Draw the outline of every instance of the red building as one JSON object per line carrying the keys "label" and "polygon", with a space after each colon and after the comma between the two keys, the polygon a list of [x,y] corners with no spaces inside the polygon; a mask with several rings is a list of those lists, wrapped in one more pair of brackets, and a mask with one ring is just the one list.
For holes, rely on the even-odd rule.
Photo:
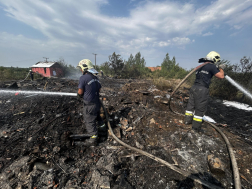
{"label": "red building", "polygon": [[148,67],[148,70],[149,68],[152,72],[157,70],[161,70],[161,67]]}
{"label": "red building", "polygon": [[60,77],[64,76],[63,70],[61,65],[59,63],[55,62],[39,62],[37,63],[31,67],[33,72],[37,73],[45,77],[52,77],[52,76],[56,77]]}

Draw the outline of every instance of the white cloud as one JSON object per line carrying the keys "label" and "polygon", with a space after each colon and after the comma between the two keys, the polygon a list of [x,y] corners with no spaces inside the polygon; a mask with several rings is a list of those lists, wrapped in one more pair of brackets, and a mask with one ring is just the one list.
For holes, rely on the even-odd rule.
{"label": "white cloud", "polygon": [[241,1],[231,0],[228,1],[224,0],[220,0],[216,1],[213,1],[211,5],[200,9],[196,11],[197,15],[195,18],[196,22],[200,23],[203,25],[207,24],[208,26],[206,27],[210,27],[212,25],[217,25],[225,23],[229,24],[231,27],[237,24],[238,23],[243,26],[247,24],[249,21],[251,25],[251,22],[252,14],[248,14],[252,12],[252,1],[250,0],[239,0]]}
{"label": "white cloud", "polygon": [[159,47],[169,46],[171,44],[170,41],[170,40],[166,41],[160,41],[158,44]]}
{"label": "white cloud", "polygon": [[[11,17],[21,21],[39,30],[48,37],[57,39],[58,33],[60,37],[73,37],[76,41],[81,34],[95,39],[97,35],[114,36],[115,41],[118,37],[132,40],[137,39],[141,36],[151,38],[156,37],[157,41],[160,34],[166,34],[170,38],[199,33],[214,25],[219,24],[224,21],[233,26],[238,24],[242,25],[242,20],[247,20],[252,17],[251,10],[246,8],[252,5],[252,1],[241,1],[237,2],[233,0],[227,1],[222,0],[216,1],[209,6],[197,10],[194,5],[189,3],[183,4],[175,2],[166,1],[162,2],[148,1],[140,6],[130,11],[130,17],[118,18],[120,17],[110,17],[100,14],[99,7],[109,2],[100,0],[92,1],[73,2],[68,0],[56,0],[50,3],[40,0],[34,1],[30,0],[26,1],[0,1],[7,6],[5,10]],[[245,12],[241,11],[246,10]]]}
{"label": "white cloud", "polygon": [[178,45],[185,45],[190,43],[192,41],[188,38],[184,37],[182,38],[176,37],[172,39],[173,42]]}
{"label": "white cloud", "polygon": [[230,1],[223,0],[213,1],[210,5],[198,8],[192,3],[183,3],[176,1],[166,1],[158,2],[149,0],[141,2],[138,6],[132,9],[129,17],[113,17],[102,14],[100,8],[110,2],[107,0],[84,0],[80,1],[60,0],[49,1],[37,0],[28,0],[24,1],[14,0],[10,1],[0,0],[0,3],[3,5],[7,15],[28,25],[43,33],[48,39],[43,41],[5,33],[1,38],[5,37],[5,44],[10,47],[13,42],[18,43],[14,48],[28,50],[30,45],[35,47],[32,49],[39,49],[47,48],[53,51],[57,51],[59,47],[69,52],[71,48],[75,49],[109,51],[113,52],[116,49],[118,53],[130,53],[147,51],[155,53],[155,47],[163,48],[168,47],[184,48],[195,41],[192,36],[204,36],[215,35],[208,30],[219,30],[224,24],[237,30],[252,24],[252,0],[228,0]]}
{"label": "white cloud", "polygon": [[153,45],[156,46],[162,47],[169,46],[178,46],[183,47],[188,44],[194,42],[194,40],[190,40],[189,38],[184,37],[178,38],[180,37],[176,37],[174,38],[170,39],[172,40],[162,41],[158,42]]}
{"label": "white cloud", "polygon": [[5,51],[8,47],[11,51],[21,51],[25,53],[27,55],[40,54],[45,54],[53,52],[55,54],[59,56],[64,54],[64,52],[69,52],[73,50],[71,49],[88,49],[87,45],[76,42],[71,42],[56,40],[50,40],[46,41],[42,40],[38,40],[30,39],[22,35],[17,35],[9,34],[5,32],[1,32],[3,33],[0,33],[0,39],[1,43],[0,44],[0,48],[3,49],[5,48]]}
{"label": "white cloud", "polygon": [[210,36],[214,34],[212,32],[208,32],[202,35],[203,36]]}

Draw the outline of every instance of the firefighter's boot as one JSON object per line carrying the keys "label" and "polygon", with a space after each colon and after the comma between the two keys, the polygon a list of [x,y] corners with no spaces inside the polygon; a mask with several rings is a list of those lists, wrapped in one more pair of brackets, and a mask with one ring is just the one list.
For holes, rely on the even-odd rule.
{"label": "firefighter's boot", "polygon": [[98,126],[98,135],[101,136],[106,136],[107,134],[107,128],[105,123],[101,124],[103,125]]}
{"label": "firefighter's boot", "polygon": [[202,132],[201,125],[202,127],[202,121],[198,121],[194,120],[192,122],[192,129],[198,132]]}
{"label": "firefighter's boot", "polygon": [[192,123],[193,119],[193,116],[191,115],[185,115],[184,124],[188,125]]}
{"label": "firefighter's boot", "polygon": [[192,123],[193,117],[193,112],[186,110],[185,115],[184,124],[188,125]]}

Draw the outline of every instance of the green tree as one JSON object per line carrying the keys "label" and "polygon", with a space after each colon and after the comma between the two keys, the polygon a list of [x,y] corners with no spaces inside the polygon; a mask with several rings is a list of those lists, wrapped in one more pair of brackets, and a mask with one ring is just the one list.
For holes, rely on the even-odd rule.
{"label": "green tree", "polygon": [[137,70],[136,63],[134,56],[131,53],[130,56],[126,62],[125,60],[125,65],[123,75],[124,78],[136,77],[136,74],[139,74]]}
{"label": "green tree", "polygon": [[245,55],[240,61],[240,63],[239,64],[235,64],[233,67],[233,69],[235,72],[239,72],[247,74],[245,73],[251,73],[252,71],[252,62],[250,58],[251,57],[247,58]]}
{"label": "green tree", "polygon": [[134,56],[131,54],[127,61],[125,61],[125,65],[123,73],[123,77],[127,78],[132,77],[136,77],[141,78],[145,76],[150,73],[149,69],[145,67],[146,63],[145,59],[142,57],[140,52],[139,52]]}
{"label": "green tree", "polygon": [[100,69],[101,70],[103,71],[105,75],[111,75],[112,73],[111,69],[109,65],[109,62],[104,62],[106,63],[101,64]]}
{"label": "green tree", "polygon": [[102,64],[101,68],[104,69],[105,74],[108,74],[120,76],[123,70],[124,66],[124,62],[120,56],[122,55],[116,54],[115,52],[111,55],[109,55],[109,61],[106,62]]}
{"label": "green tree", "polygon": [[172,61],[169,56],[169,53],[167,53],[161,65],[161,71],[159,75],[162,77],[167,78],[181,78],[185,77],[188,72],[184,69],[180,67],[178,63],[176,63],[176,58],[174,57],[173,56]]}
{"label": "green tree", "polygon": [[136,68],[140,74],[140,78],[141,77],[144,75],[145,71],[145,67],[146,63],[144,57],[141,57],[141,53],[139,51],[135,56],[135,60]]}
{"label": "green tree", "polygon": [[176,64],[176,60],[174,56],[172,59],[173,60],[170,60],[169,53],[167,53],[166,56],[163,61],[161,65],[162,70],[167,71],[169,71],[173,69]]}

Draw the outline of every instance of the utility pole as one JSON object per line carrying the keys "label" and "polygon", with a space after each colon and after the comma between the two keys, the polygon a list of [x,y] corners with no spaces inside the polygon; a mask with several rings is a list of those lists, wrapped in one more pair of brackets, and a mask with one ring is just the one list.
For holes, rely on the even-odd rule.
{"label": "utility pole", "polygon": [[46,62],[47,64],[47,58],[48,59],[50,58],[44,57],[42,58],[46,59],[45,63]]}
{"label": "utility pole", "polygon": [[95,55],[95,70],[96,68],[96,55],[98,54],[93,53],[91,54]]}

